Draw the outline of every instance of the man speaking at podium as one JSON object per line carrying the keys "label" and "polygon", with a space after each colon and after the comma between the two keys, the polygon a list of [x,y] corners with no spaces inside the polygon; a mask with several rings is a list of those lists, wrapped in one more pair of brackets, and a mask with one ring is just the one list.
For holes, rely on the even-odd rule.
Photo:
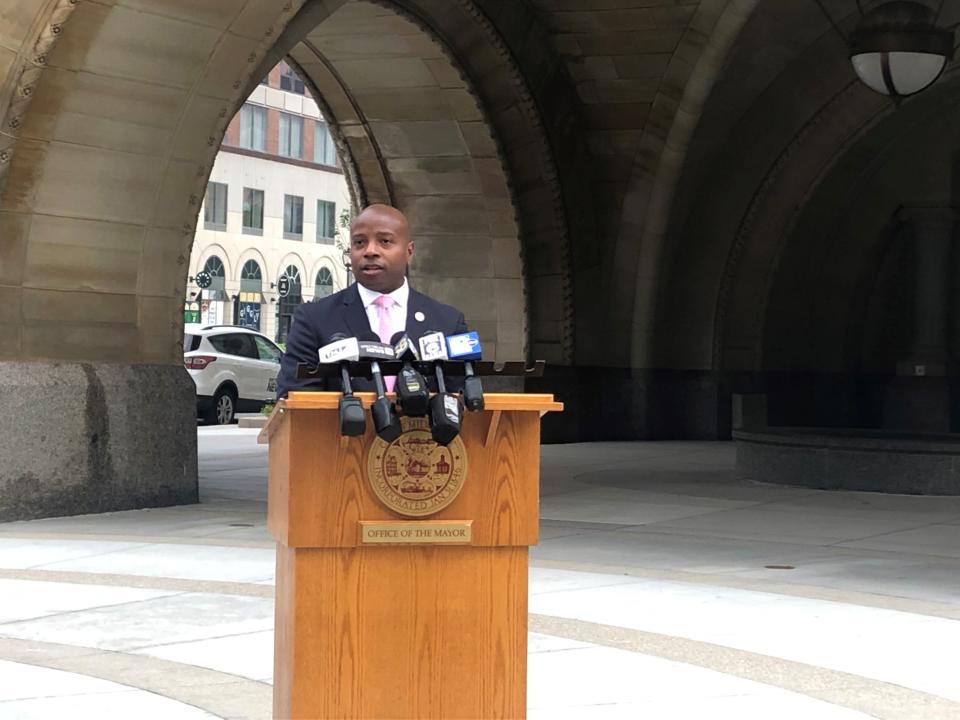
{"label": "man speaking at podium", "polygon": [[[410,288],[407,278],[408,265],[415,249],[407,220],[399,210],[383,203],[367,206],[353,221],[350,230],[350,260],[357,283],[318,301],[301,305],[295,311],[278,379],[277,398],[284,398],[290,391],[313,390],[339,390],[339,379],[296,379],[298,363],[317,366],[319,348],[329,343],[336,333],[359,338],[374,332],[386,344],[396,332],[406,331],[416,345],[423,334],[437,331],[450,335],[468,331],[463,313],[453,307],[438,302]],[[374,390],[373,382],[361,378],[353,384],[354,390]],[[389,378],[388,389],[392,389],[393,378]]]}

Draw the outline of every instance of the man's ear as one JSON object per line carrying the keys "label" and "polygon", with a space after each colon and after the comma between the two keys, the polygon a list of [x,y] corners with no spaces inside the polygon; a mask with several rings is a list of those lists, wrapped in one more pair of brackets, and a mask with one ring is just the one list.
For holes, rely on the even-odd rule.
{"label": "man's ear", "polygon": [[412,258],[414,251],[414,243],[412,240],[408,242],[407,249],[407,255],[408,261]]}

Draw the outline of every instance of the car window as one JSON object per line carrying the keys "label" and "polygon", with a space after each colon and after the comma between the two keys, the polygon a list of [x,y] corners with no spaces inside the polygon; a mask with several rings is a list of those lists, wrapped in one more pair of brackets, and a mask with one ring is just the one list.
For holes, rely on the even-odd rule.
{"label": "car window", "polygon": [[185,334],[184,339],[184,352],[190,352],[198,349],[202,340],[202,336],[190,334]]}
{"label": "car window", "polygon": [[279,363],[282,355],[282,351],[270,341],[264,338],[257,336],[253,336],[257,347],[260,360]]}
{"label": "car window", "polygon": [[226,334],[210,336],[209,341],[218,352],[243,357],[255,359],[259,359],[259,354],[252,335],[247,333],[230,333]]}
{"label": "car window", "polygon": [[264,361],[279,363],[282,354],[281,350],[264,338],[257,336],[253,336],[259,351],[259,358]]}

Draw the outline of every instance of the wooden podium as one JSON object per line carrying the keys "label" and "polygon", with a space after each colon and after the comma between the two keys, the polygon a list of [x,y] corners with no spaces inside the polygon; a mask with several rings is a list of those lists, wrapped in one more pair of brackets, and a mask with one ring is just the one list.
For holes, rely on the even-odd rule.
{"label": "wooden podium", "polygon": [[[528,547],[538,541],[540,417],[546,412],[564,409],[551,395],[486,394],[484,412],[464,414],[461,435],[467,470],[457,495],[447,507],[425,517],[406,517],[388,508],[373,490],[367,471],[381,461],[385,444],[375,436],[368,409],[366,436],[348,439],[339,435],[338,392],[299,392],[280,402],[260,435],[260,443],[269,443],[268,528],[277,543],[274,699],[274,717],[303,719],[354,718],[523,718],[526,714]],[[366,409],[374,396],[360,392]]]}

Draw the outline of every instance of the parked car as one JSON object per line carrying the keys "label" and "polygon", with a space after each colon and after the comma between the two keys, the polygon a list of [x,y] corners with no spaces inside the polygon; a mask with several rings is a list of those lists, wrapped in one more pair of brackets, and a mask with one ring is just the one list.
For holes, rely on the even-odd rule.
{"label": "parked car", "polygon": [[255,412],[274,399],[282,351],[270,339],[258,332],[241,326],[223,325],[186,324],[184,340],[184,364],[196,384],[198,414],[207,424],[230,424],[238,412]]}

